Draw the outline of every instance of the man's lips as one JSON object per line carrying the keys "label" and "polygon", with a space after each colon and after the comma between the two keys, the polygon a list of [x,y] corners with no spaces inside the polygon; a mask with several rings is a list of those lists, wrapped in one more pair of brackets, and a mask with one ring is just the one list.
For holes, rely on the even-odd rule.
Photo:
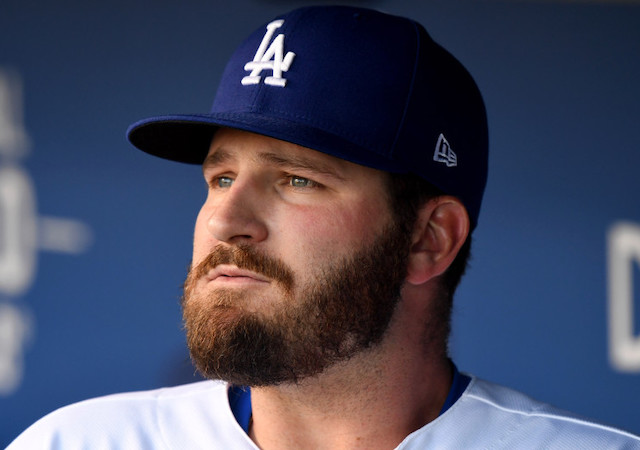
{"label": "man's lips", "polygon": [[223,265],[225,264],[216,266],[216,267],[208,272],[206,276],[206,281],[209,282],[215,281],[216,282],[254,282],[269,283],[270,279],[253,271],[242,269],[232,265]]}

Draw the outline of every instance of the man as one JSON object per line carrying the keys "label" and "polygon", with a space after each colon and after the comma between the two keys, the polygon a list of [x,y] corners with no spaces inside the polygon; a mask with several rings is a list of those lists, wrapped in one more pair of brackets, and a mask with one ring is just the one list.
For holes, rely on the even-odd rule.
{"label": "man", "polygon": [[447,344],[452,296],[468,258],[471,232],[477,223],[487,169],[487,128],[483,102],[474,81],[462,66],[411,20],[351,7],[313,7],[296,10],[262,26],[241,45],[228,63],[210,114],[155,117],[132,125],[128,137],[138,148],[163,158],[202,164],[208,195],[195,224],[193,263],[185,284],[183,303],[184,320],[192,359],[201,373],[212,380],[174,388],[104,397],[63,408],[39,421],[14,442],[11,448],[264,448],[640,448],[640,438],[572,416],[510,390],[459,372],[447,356]]}

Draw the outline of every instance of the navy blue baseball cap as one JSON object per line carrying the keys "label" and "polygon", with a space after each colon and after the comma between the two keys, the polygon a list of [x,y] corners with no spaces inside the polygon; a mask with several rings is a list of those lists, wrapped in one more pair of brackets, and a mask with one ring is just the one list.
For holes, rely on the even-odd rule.
{"label": "navy blue baseball cap", "polygon": [[240,45],[226,66],[211,111],[207,114],[185,114],[161,116],[141,120],[130,126],[127,133],[131,143],[143,151],[166,159],[197,164],[203,163],[214,134],[220,126],[241,129],[293,143],[362,165],[394,173],[413,173],[422,177],[445,193],[459,198],[467,209],[472,227],[476,226],[487,176],[488,136],[485,108],[480,92],[467,70],[449,53],[431,39],[425,29],[415,21],[367,9],[343,6],[317,6],[297,9],[262,26]]}

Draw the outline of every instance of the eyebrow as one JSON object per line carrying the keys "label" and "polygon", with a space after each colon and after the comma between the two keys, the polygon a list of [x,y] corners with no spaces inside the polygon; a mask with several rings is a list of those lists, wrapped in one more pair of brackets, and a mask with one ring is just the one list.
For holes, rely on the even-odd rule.
{"label": "eyebrow", "polygon": [[[261,152],[256,156],[256,160],[261,163],[271,164],[277,167],[293,171],[300,170],[329,176],[344,181],[345,177],[335,168],[328,164],[302,156],[294,155],[287,155],[283,156],[272,152]],[[223,148],[218,148],[207,156],[203,163],[203,168],[215,166],[228,161],[234,159],[235,155]]]}
{"label": "eyebrow", "polygon": [[333,167],[320,161],[309,159],[302,156],[287,155],[283,156],[269,152],[259,153],[257,158],[260,162],[269,163],[278,167],[285,168],[292,171],[299,170],[307,171],[330,176],[343,181],[345,178]]}
{"label": "eyebrow", "polygon": [[218,148],[213,152],[207,155],[205,159],[202,164],[204,170],[205,169],[211,166],[215,166],[226,161],[228,161],[233,158],[230,153],[226,150],[222,148]]}

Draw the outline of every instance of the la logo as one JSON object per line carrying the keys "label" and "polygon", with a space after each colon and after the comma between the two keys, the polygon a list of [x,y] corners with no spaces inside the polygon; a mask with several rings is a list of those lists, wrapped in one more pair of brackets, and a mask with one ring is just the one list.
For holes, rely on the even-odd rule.
{"label": "la logo", "polygon": [[272,40],[275,31],[282,26],[285,20],[277,20],[267,24],[267,30],[255,55],[253,60],[245,64],[244,70],[251,71],[250,75],[244,76],[240,82],[244,85],[258,84],[261,79],[261,72],[264,70],[272,70],[272,76],[266,76],[263,83],[273,86],[285,87],[287,80],[281,76],[283,72],[287,72],[296,54],[291,52],[284,53],[284,34],[280,34]]}

